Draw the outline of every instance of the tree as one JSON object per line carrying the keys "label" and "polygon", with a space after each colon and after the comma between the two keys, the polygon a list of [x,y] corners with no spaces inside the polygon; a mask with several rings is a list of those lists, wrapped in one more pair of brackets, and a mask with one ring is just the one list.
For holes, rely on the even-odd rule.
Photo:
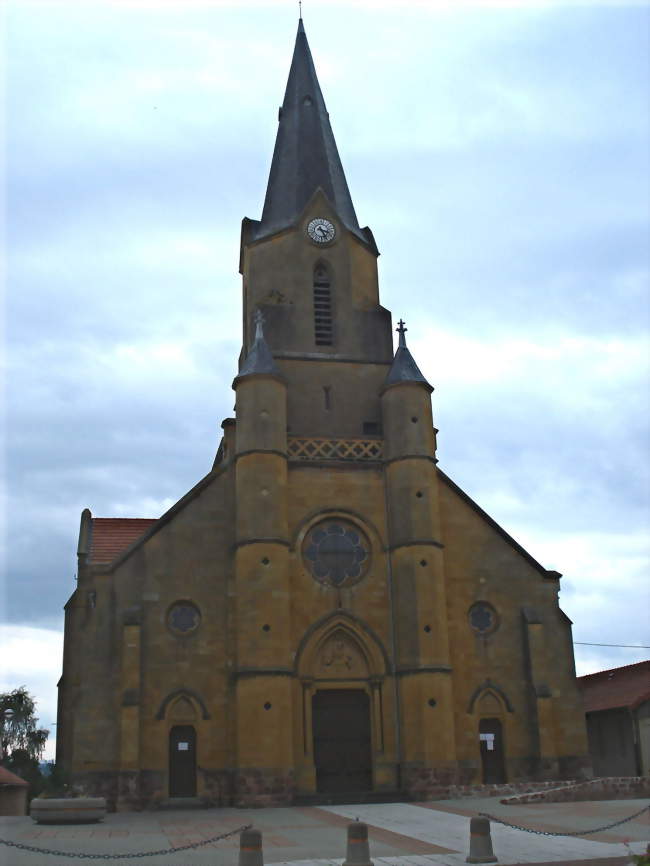
{"label": "tree", "polygon": [[38,763],[42,755],[49,734],[48,730],[37,727],[38,719],[35,715],[35,702],[24,686],[7,693],[0,693],[0,756],[5,764],[12,761],[13,754],[20,751],[22,759],[27,758]]}
{"label": "tree", "polygon": [[35,702],[24,686],[7,693],[0,693],[0,760],[3,765],[29,783],[29,794],[30,798],[38,794],[43,784],[43,780],[39,764],[49,734],[48,730],[37,727],[38,719],[35,715]]}

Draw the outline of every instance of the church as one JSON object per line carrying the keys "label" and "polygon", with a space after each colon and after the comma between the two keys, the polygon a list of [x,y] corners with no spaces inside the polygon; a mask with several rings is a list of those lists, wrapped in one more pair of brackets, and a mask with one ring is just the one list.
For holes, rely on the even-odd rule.
{"label": "church", "polygon": [[408,349],[405,324],[399,320],[395,353],[391,315],[379,302],[376,239],[357,219],[301,19],[278,127],[261,220],[243,218],[239,266],[243,283],[243,343],[235,389],[235,417],[222,421],[223,436],[211,471],[159,519],[101,518],[84,509],[78,536],[78,585],[66,605],[63,672],[59,685],[57,759],[80,789],[106,797],[113,808],[141,808],[182,797],[223,806],[276,805],[333,799],[430,798],[457,786],[588,777],[590,773],[582,701],[576,684],[570,621],[558,606],[560,574],[541,565],[438,467],[430,385]]}

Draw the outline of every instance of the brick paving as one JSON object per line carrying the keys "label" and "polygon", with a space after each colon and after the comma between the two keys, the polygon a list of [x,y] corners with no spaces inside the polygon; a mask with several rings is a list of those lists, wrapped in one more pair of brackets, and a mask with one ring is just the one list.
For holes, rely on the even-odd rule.
{"label": "brick paving", "polygon": [[[60,826],[35,825],[29,818],[0,818],[0,838],[65,852],[126,854],[176,847],[209,838],[251,822],[263,832],[265,864],[299,866],[339,866],[346,855],[346,825],[357,817],[369,824],[371,857],[377,866],[461,866],[469,851],[469,817],[482,811],[536,829],[551,829],[557,832],[585,830],[615,821],[641,809],[646,802],[638,800],[522,805],[503,805],[495,798],[466,799],[414,804],[376,804],[363,806],[303,807],[255,810],[219,809],[109,814],[101,824]],[[649,812],[613,831],[575,838],[540,836],[492,823],[494,852],[503,866],[531,865],[622,866],[629,863],[629,852],[623,843],[627,839],[635,854],[644,850],[650,836]],[[149,866],[237,866],[237,836],[190,851],[144,858],[143,862]],[[0,845],[0,866],[64,866],[85,861],[49,854],[23,852]],[[135,861],[128,857],[113,861],[127,865]]]}

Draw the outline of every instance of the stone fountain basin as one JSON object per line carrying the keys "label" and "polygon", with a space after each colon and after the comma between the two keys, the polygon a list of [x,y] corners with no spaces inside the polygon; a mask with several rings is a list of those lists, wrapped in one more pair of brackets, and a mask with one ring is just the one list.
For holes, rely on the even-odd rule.
{"label": "stone fountain basin", "polygon": [[30,808],[30,815],[37,824],[71,824],[94,823],[102,820],[106,814],[106,798],[77,797],[75,798],[36,798],[32,800]]}

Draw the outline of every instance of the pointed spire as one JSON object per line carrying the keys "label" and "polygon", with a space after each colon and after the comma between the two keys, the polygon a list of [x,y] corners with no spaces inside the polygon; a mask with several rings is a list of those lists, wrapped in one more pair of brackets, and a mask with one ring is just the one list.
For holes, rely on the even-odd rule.
{"label": "pointed spire", "polygon": [[253,344],[240,370],[237,378],[256,374],[279,375],[279,371],[276,365],[263,333],[263,314],[258,308],[254,316],[255,326],[255,336]]}
{"label": "pointed spire", "polygon": [[399,335],[399,344],[391,367],[385,382],[385,386],[393,385],[405,382],[414,382],[424,384],[431,392],[433,389],[421,372],[407,347],[405,335],[407,329],[404,322],[401,318],[396,329]]}
{"label": "pointed spire", "polygon": [[305,32],[302,17],[300,17],[293,56],[283,104],[280,110],[278,130],[260,226],[257,231],[258,238],[294,224],[317,189],[321,188],[347,228],[367,241],[359,226],[336,145]]}

